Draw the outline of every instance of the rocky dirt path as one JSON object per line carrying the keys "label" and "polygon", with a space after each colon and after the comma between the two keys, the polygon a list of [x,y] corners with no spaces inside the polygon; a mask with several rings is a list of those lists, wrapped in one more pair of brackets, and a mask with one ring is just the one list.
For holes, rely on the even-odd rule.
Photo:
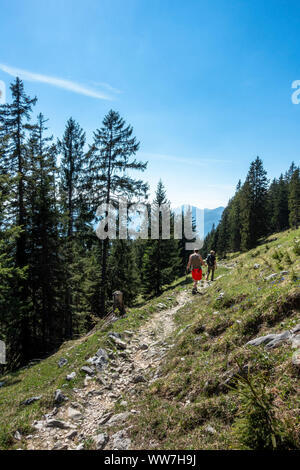
{"label": "rocky dirt path", "polygon": [[[186,289],[177,294],[177,305],[169,309],[165,309],[163,304],[137,332],[126,331],[121,337],[111,336],[112,340],[118,348],[119,353],[115,354],[109,350],[100,352],[109,355],[103,358],[106,363],[101,372],[95,375],[91,367],[90,376],[88,370],[83,389],[74,389],[73,401],[64,401],[63,393],[57,391],[57,402],[62,401],[60,405],[55,408],[40,421],[33,422],[36,432],[32,435],[27,437],[27,449],[75,449],[80,450],[86,447],[88,441],[96,449],[126,449],[131,448],[131,442],[126,433],[126,422],[131,413],[137,413],[135,409],[128,410],[125,396],[133,398],[142,392],[144,387],[159,376],[159,367],[168,350],[173,345],[166,341],[175,329],[174,316],[178,309],[192,299],[190,289]],[[115,414],[114,405],[118,400],[126,411]],[[113,434],[110,430],[114,426],[123,427],[123,430]]]}

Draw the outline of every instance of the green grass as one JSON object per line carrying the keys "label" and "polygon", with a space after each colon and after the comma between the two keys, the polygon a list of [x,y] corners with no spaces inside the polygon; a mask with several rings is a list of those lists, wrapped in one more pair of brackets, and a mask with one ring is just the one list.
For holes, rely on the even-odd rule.
{"label": "green grass", "polygon": [[[223,274],[203,296],[194,298],[176,313],[177,328],[175,345],[165,359],[161,378],[152,384],[137,403],[128,404],[129,410],[132,406],[141,412],[131,419],[132,428],[131,432],[136,448],[157,449],[225,449],[300,448],[299,394],[298,390],[299,376],[291,363],[292,349],[288,343],[268,352],[262,347],[245,347],[247,341],[261,335],[290,329],[300,322],[300,261],[297,242],[300,232],[291,230],[273,236],[248,253],[228,256],[216,274]],[[265,389],[266,397],[263,405],[253,398],[256,389]],[[245,374],[250,383],[244,385],[241,366],[247,366]],[[273,273],[279,274],[272,282],[264,278]],[[212,426],[216,433],[207,432],[207,425]],[[284,270],[290,271],[288,275],[279,275]],[[259,269],[254,269],[254,264],[260,264]]]}
{"label": "green grass", "polygon": [[[229,449],[260,448],[273,446],[272,428],[279,448],[300,448],[299,397],[299,376],[291,364],[292,351],[288,343],[268,352],[262,347],[245,347],[245,343],[255,337],[288,329],[300,322],[300,258],[299,245],[300,231],[290,231],[271,236],[259,246],[246,254],[231,254],[218,266],[217,275],[223,275],[201,296],[191,297],[191,301],[178,310],[175,316],[177,327],[171,340],[174,344],[164,359],[160,378],[154,382],[133,402],[126,396],[127,409],[136,409],[139,413],[131,416],[131,435],[135,448],[148,449]],[[108,327],[101,329],[101,322],[93,334],[77,340],[64,343],[58,352],[37,364],[1,378],[6,384],[0,390],[0,449],[8,449],[23,446],[12,438],[17,429],[23,434],[31,433],[31,423],[53,407],[54,390],[61,388],[71,399],[72,388],[82,386],[84,376],[79,372],[88,357],[92,356],[99,347],[108,347],[107,331],[137,330],[157,308],[157,304],[163,302],[167,308],[176,304],[175,294],[191,284],[190,277],[181,279],[167,288],[161,296],[130,310],[127,315]],[[260,406],[240,377],[241,371],[238,364],[248,367],[249,377],[254,390],[262,388],[266,391],[266,410],[261,414]],[[41,400],[27,407],[20,405],[21,401],[36,395],[43,395]],[[75,370],[77,374],[76,380],[70,383],[65,380],[66,375]],[[57,364],[60,357],[68,358],[68,364],[60,369]],[[278,273],[278,277],[271,281],[264,280],[271,273]],[[116,411],[126,410],[118,401]],[[289,275],[279,275],[282,270],[289,270]],[[259,269],[253,269],[256,263],[260,264]],[[216,432],[209,432],[208,424]],[[260,435],[256,429],[263,429]]]}
{"label": "green grass", "polygon": [[[82,387],[85,374],[79,371],[83,365],[87,365],[86,360],[93,355],[100,347],[109,348],[117,352],[107,338],[107,331],[113,331],[121,333],[125,330],[137,330],[157,308],[157,303],[164,303],[167,308],[177,304],[174,292],[181,289],[185,281],[182,279],[172,284],[171,289],[167,288],[159,298],[154,298],[138,308],[129,309],[125,317],[119,319],[111,325],[104,326],[101,320],[92,334],[77,340],[65,342],[56,353],[34,365],[19,370],[1,377],[0,380],[5,382],[4,386],[0,388],[0,449],[8,449],[23,446],[12,437],[17,430],[23,435],[29,434],[33,430],[31,425],[34,420],[39,418],[46,412],[53,408],[54,393],[56,389],[62,389],[65,395],[72,398],[72,389]],[[42,395],[42,399],[27,406],[21,405],[21,402],[33,396]],[[66,375],[73,371],[77,373],[76,379],[70,382],[66,381]],[[58,362],[61,357],[66,358],[69,363],[59,369]]]}

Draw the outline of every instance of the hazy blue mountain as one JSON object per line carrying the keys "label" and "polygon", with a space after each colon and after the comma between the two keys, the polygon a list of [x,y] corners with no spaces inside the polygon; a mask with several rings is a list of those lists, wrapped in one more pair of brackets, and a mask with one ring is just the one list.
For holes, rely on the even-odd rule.
{"label": "hazy blue mountain", "polygon": [[216,227],[217,226],[222,216],[224,209],[225,208],[221,206],[214,209],[204,209],[204,233],[205,237],[211,230],[214,223]]}
{"label": "hazy blue mountain", "polygon": [[[222,216],[224,209],[225,208],[221,206],[214,209],[209,209],[205,208],[204,211],[204,237],[210,232],[213,226],[213,225],[217,226]],[[204,209],[200,209],[194,206],[191,206],[192,210],[192,213],[193,217],[196,221],[201,220],[200,212]],[[181,210],[181,208],[177,208],[173,211],[178,214]],[[197,231],[199,231],[199,228],[197,228]]]}

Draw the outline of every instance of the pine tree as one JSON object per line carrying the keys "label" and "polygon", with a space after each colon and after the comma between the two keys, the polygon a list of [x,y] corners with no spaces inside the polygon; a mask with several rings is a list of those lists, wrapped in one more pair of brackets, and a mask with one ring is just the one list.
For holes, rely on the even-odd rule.
{"label": "pine tree", "polygon": [[241,243],[242,249],[246,250],[255,246],[259,238],[267,233],[268,229],[267,221],[268,219],[268,181],[266,172],[263,167],[263,162],[258,156],[255,161],[252,162],[245,182],[241,191]]}
{"label": "pine tree", "polygon": [[[8,140],[5,154],[2,159],[1,170],[5,173],[13,177],[11,190],[14,197],[10,201],[11,213],[7,216],[14,220],[15,226],[22,228],[16,240],[16,245],[15,258],[16,268],[23,271],[27,267],[26,237],[27,239],[26,230],[27,219],[26,208],[26,174],[27,170],[26,165],[26,134],[28,130],[32,130],[33,127],[29,124],[32,108],[36,103],[37,99],[28,97],[25,93],[22,81],[18,77],[10,88],[12,95],[12,103],[0,106],[0,135],[6,135]],[[20,309],[18,310],[19,328],[16,329],[16,334],[19,334],[18,344],[22,361],[24,361],[30,357],[30,334],[28,324],[28,313],[29,309],[28,300],[28,283],[24,276],[19,281],[18,287],[16,287],[16,293],[19,297],[20,303]]]}
{"label": "pine tree", "polygon": [[[135,179],[129,175],[128,170],[145,171],[147,163],[138,162],[134,157],[139,148],[139,144],[133,135],[133,129],[130,125],[126,126],[124,121],[117,112],[111,110],[104,118],[102,129],[97,129],[94,135],[94,142],[88,154],[88,165],[86,183],[86,189],[90,192],[91,198],[91,207],[95,214],[96,210],[101,203],[112,204],[117,204],[120,197],[125,198],[130,201],[135,197],[140,198],[144,198],[148,190],[148,185],[141,180]],[[106,310],[107,292],[107,264],[110,247],[109,239],[100,240],[102,247],[102,258],[101,289],[99,310],[102,316]],[[109,215],[105,210],[105,217]]]}
{"label": "pine tree", "polygon": [[297,168],[297,167],[294,162],[292,162],[288,170],[285,174],[285,179],[289,184],[291,181],[292,177],[294,173]]}
{"label": "pine tree", "polygon": [[[156,195],[152,205],[151,216],[151,231],[158,235],[157,239],[148,240],[143,258],[143,291],[147,294],[152,294],[159,295],[162,291],[163,285],[171,283],[180,274],[181,264],[182,266],[180,247],[178,240],[174,240],[174,236],[170,236],[170,239],[163,239],[162,232],[162,220],[163,214],[159,210],[160,207],[166,207],[170,204],[166,196],[166,192],[164,187],[162,181],[159,181],[156,192]],[[170,232],[174,222],[170,221]],[[171,214],[171,220],[173,216]]]}
{"label": "pine tree", "polygon": [[240,179],[237,185],[235,194],[231,202],[231,206],[229,212],[228,220],[229,226],[229,242],[230,250],[234,252],[239,251],[241,247],[241,216],[240,218],[241,206],[240,196],[241,190],[241,181]]}
{"label": "pine tree", "polygon": [[134,242],[131,240],[126,240],[118,239],[112,241],[111,253],[108,265],[108,297],[111,298],[112,294],[115,290],[121,290],[124,295],[124,300],[125,304],[130,306],[136,297],[140,290],[140,281],[136,261],[134,247],[133,248]]}
{"label": "pine tree", "polygon": [[298,167],[294,172],[291,178],[290,184],[289,197],[289,218],[290,226],[297,229],[300,223],[300,171]]}
{"label": "pine tree", "polygon": [[270,211],[270,225],[272,230],[276,231],[280,231],[286,229],[289,225],[289,220],[288,197],[288,184],[285,178],[281,174],[279,180],[274,180],[271,185],[269,189]]}
{"label": "pine tree", "polygon": [[84,156],[85,134],[77,122],[72,118],[70,118],[67,123],[62,140],[58,140],[58,150],[62,156],[60,166],[60,201],[64,215],[67,235],[68,239],[70,240],[73,234],[76,217],[78,217],[78,215],[80,204],[80,196],[82,196],[82,183],[84,163]]}
{"label": "pine tree", "polygon": [[[10,216],[10,204],[12,197],[11,188],[15,183],[12,177],[1,172],[0,177],[0,339],[6,343],[6,351],[7,361],[11,367],[19,365],[19,346],[18,344],[20,323],[18,316],[15,315],[22,307],[19,296],[16,295],[16,291],[21,281],[26,275],[26,268],[23,269],[16,267],[15,260],[16,241],[20,233],[21,228],[12,223]],[[6,138],[1,137],[0,142],[0,168],[3,163],[5,155],[7,140]]]}
{"label": "pine tree", "polygon": [[62,308],[61,287],[57,284],[61,269],[58,252],[59,248],[58,227],[59,217],[56,205],[55,193],[56,155],[56,148],[53,142],[53,137],[45,137],[47,129],[45,125],[47,121],[40,112],[36,125],[31,134],[27,147],[27,165],[28,169],[27,182],[27,212],[28,226],[27,230],[28,246],[28,285],[31,303],[30,313],[28,320],[31,332],[31,353],[40,355],[50,351],[57,345],[63,336],[63,327],[61,327]]}
{"label": "pine tree", "polygon": [[229,223],[229,218],[230,202],[229,204],[225,209],[222,215],[222,217],[219,226],[219,233],[217,245],[217,251],[219,255],[223,257],[229,250],[230,248],[230,243],[229,245],[230,240]]}
{"label": "pine tree", "polygon": [[[62,156],[60,164],[60,187],[59,194],[60,208],[62,215],[62,232],[64,243],[65,275],[64,279],[65,289],[65,295],[64,310],[66,333],[67,338],[72,338],[73,332],[73,319],[72,310],[73,298],[72,300],[73,291],[71,287],[71,279],[74,274],[71,270],[71,266],[80,265],[80,261],[73,258],[74,254],[79,254],[81,250],[77,250],[78,246],[74,236],[81,236],[84,231],[80,224],[84,226],[83,215],[83,211],[86,215],[87,198],[83,189],[84,167],[84,156],[85,134],[77,122],[71,117],[67,123],[62,140],[58,140],[58,150]],[[81,229],[79,232],[74,234],[74,228]],[[86,223],[89,217],[87,215]]]}

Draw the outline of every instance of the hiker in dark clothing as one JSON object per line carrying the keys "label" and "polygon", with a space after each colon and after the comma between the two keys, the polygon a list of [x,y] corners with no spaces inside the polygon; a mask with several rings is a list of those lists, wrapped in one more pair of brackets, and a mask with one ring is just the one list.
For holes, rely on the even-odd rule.
{"label": "hiker in dark clothing", "polygon": [[211,273],[211,281],[215,280],[214,279],[215,268],[216,270],[217,268],[215,252],[212,249],[207,257],[206,261],[208,268],[207,272],[206,281],[208,281],[210,273]]}
{"label": "hiker in dark clothing", "polygon": [[202,278],[202,265],[206,266],[200,254],[198,249],[195,249],[193,254],[190,255],[189,260],[187,266],[187,272],[191,267],[192,269],[192,277],[194,281],[192,293],[195,294],[197,293],[197,284]]}

